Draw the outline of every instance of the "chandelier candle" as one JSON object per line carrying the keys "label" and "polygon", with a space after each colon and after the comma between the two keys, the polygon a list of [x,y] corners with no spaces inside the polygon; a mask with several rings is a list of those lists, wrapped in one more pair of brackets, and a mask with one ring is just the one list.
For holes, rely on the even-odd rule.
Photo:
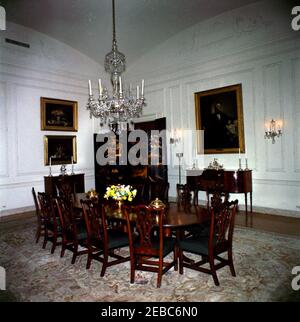
{"label": "chandelier candle", "polygon": [[92,96],[92,91],[91,82],[90,79],[88,83],[89,89],[89,95]]}
{"label": "chandelier candle", "polygon": [[99,93],[101,99],[103,92],[103,91],[101,79],[100,78],[98,82],[99,84]]}

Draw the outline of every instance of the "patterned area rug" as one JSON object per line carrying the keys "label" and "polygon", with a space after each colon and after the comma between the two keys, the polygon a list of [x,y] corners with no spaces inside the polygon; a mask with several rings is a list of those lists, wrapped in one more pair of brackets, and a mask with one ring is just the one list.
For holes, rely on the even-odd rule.
{"label": "patterned area rug", "polygon": [[137,272],[135,285],[129,283],[129,262],[108,268],[104,277],[100,278],[101,263],[93,261],[90,271],[85,269],[86,256],[79,257],[74,265],[71,264],[71,253],[67,251],[64,259],[59,256],[60,250],[58,246],[54,255],[50,255],[50,242],[44,251],[41,246],[42,242],[34,244],[34,223],[28,222],[20,226],[15,226],[10,229],[0,229],[0,266],[6,267],[7,275],[7,288],[16,300],[23,301],[149,301],[263,301],[300,301],[300,291],[296,292],[291,289],[291,282],[293,278],[291,271],[294,266],[300,266],[300,238],[284,236],[242,228],[236,228],[234,236],[234,260],[237,276],[232,278],[228,266],[218,271],[220,286],[216,287],[213,282],[212,277],[206,274],[186,269],[183,276],[171,269],[163,278],[161,289],[156,288],[156,274],[149,272]]}

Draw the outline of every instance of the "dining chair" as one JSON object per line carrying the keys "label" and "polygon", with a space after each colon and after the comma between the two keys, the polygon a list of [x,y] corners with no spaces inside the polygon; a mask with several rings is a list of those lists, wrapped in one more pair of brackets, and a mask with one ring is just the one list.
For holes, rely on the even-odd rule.
{"label": "dining chair", "polygon": [[36,243],[38,243],[41,236],[44,236],[45,232],[45,219],[41,211],[38,201],[36,193],[34,187],[32,187],[32,193],[34,201],[36,213],[37,221],[37,228],[35,238],[36,236]]}
{"label": "dining chair", "polygon": [[[212,209],[213,211],[214,209],[214,214],[217,214],[224,204],[229,202],[229,194],[224,192],[214,190],[216,191],[210,193],[212,194],[211,200],[207,209],[211,214]],[[209,220],[197,225],[193,225],[189,227],[186,227],[186,233],[185,237],[195,236],[208,237],[210,232],[210,220]]]}
{"label": "dining chair", "polygon": [[163,201],[163,203],[167,206],[169,206],[169,201],[168,197],[169,191],[169,183],[163,180],[156,180],[158,181],[150,182],[149,189],[149,191],[150,201],[155,200],[153,199],[158,198]]}
{"label": "dining chair", "polygon": [[[80,200],[81,203],[85,221],[87,234],[87,240],[88,256],[86,268],[89,269],[93,259],[102,262],[102,268],[100,276],[103,277],[107,268],[108,267],[122,263],[130,260],[130,256],[125,257],[115,253],[116,249],[118,249],[129,246],[128,234],[123,231],[121,225],[108,225],[108,219],[104,205],[94,200]],[[111,257],[116,259],[110,261],[107,259]]]}
{"label": "dining chair", "polygon": [[53,254],[56,248],[56,246],[61,245],[61,242],[58,242],[58,238],[62,238],[62,233],[60,219],[55,205],[51,196],[45,193],[38,192],[38,198],[40,205],[42,214],[45,220],[45,232],[44,237],[43,248],[45,248],[48,241],[52,242],[51,254]]}
{"label": "dining chair", "polygon": [[[55,202],[58,212],[61,224],[62,232],[62,242],[61,257],[63,257],[65,253],[65,250],[70,250],[73,254],[71,263],[74,264],[76,260],[77,256],[83,255],[88,253],[87,244],[87,235],[85,226],[83,221],[77,219],[74,212],[73,202],[61,197],[56,197]],[[79,246],[83,248],[82,250],[79,250]]]}
{"label": "dining chair", "polygon": [[[134,215],[135,213],[134,223],[131,217],[129,208],[124,208],[126,217],[129,237],[130,253],[131,273],[130,282],[134,284],[135,278],[135,271],[138,270],[154,272],[158,273],[157,282],[157,287],[161,287],[162,275],[165,273],[172,267],[177,271],[177,251],[175,245],[175,239],[171,237],[165,237],[164,234],[163,221],[164,209],[157,209],[142,205],[134,207]],[[174,259],[171,261],[164,261],[164,258],[172,252],[174,253]]]}
{"label": "dining chair", "polygon": [[[232,276],[236,276],[233,262],[232,249],[232,244],[234,228],[234,222],[238,200],[230,202],[226,201],[221,204],[219,199],[219,208],[211,208],[209,234],[195,235],[182,239],[178,241],[179,255],[179,270],[180,274],[183,274],[183,267],[192,269],[212,275],[215,285],[219,287],[219,282],[216,271],[221,268],[227,265],[229,265]],[[187,253],[191,253],[202,257],[200,261],[195,261],[187,256]],[[227,252],[228,256],[227,259],[219,256],[221,254]],[[208,263],[209,265],[209,269],[201,266]],[[217,265],[214,261],[218,261]]]}
{"label": "dining chair", "polygon": [[59,179],[57,183],[56,182],[56,187],[59,197],[70,200],[73,200],[75,192],[74,191],[74,185],[64,179]]}

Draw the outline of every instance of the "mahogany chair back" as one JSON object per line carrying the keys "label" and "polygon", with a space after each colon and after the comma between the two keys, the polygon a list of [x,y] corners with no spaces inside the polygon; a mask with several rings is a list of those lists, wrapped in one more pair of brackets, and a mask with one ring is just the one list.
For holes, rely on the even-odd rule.
{"label": "mahogany chair back", "polygon": [[[107,268],[113,265],[116,265],[128,261],[131,257],[118,254],[118,250],[128,246],[128,235],[122,231],[119,230],[117,226],[110,224],[108,228],[106,213],[104,206],[95,200],[80,200],[81,203],[85,220],[87,233],[87,237],[88,259],[86,267],[89,269],[91,264],[92,259],[102,262],[102,268],[100,276],[103,277]],[[109,261],[109,257],[113,258],[115,259]]]}
{"label": "mahogany chair back", "polygon": [[37,221],[36,241],[37,244],[40,238],[40,237],[44,235],[44,228],[45,230],[44,223],[44,218],[40,208],[36,193],[34,187],[32,187],[32,193],[34,201],[36,213]]}
{"label": "mahogany chair back", "polygon": [[45,222],[45,232],[43,248],[47,247],[46,246],[47,241],[51,241],[53,244],[51,251],[51,253],[54,253],[56,246],[61,244],[62,243],[57,241],[58,237],[61,237],[61,226],[59,218],[59,216],[57,208],[56,203],[54,203],[52,198],[51,195],[45,193],[39,192],[38,193],[38,198],[41,209],[41,212],[44,218]]}
{"label": "mahogany chair back", "polygon": [[107,244],[108,237],[107,232],[107,224],[105,219],[102,205],[92,200],[80,200],[82,206],[83,214],[86,226],[87,238],[88,243],[91,244],[95,241],[98,241],[102,245]]}

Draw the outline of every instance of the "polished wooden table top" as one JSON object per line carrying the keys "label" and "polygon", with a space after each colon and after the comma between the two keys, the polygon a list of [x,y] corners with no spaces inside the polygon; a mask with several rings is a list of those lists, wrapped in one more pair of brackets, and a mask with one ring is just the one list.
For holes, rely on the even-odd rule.
{"label": "polished wooden table top", "polygon": [[[209,220],[209,214],[206,208],[203,208],[198,206],[194,206],[187,210],[181,208],[179,209],[176,203],[170,203],[170,207],[166,211],[164,215],[164,219],[163,226],[166,228],[178,228],[193,225],[201,224],[208,220]],[[87,199],[85,193],[79,193],[75,195],[75,202],[74,206],[77,208],[81,208],[80,200],[83,199],[83,200]],[[117,211],[114,211],[109,214],[110,217],[121,220],[125,220],[125,215]],[[134,221],[134,213],[131,214]]]}

